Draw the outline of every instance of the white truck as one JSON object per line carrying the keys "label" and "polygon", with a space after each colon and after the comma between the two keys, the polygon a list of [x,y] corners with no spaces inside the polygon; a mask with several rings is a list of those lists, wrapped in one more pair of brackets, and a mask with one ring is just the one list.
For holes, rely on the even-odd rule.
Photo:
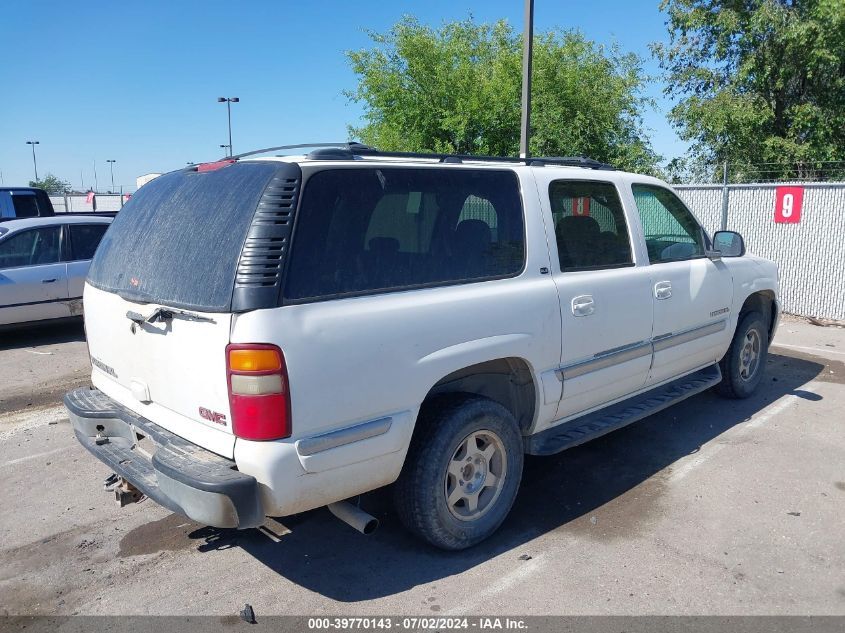
{"label": "white truck", "polygon": [[409,529],[438,548],[459,549],[476,544],[497,529],[509,512],[519,487],[524,454],[548,456],[619,428],[713,386],[729,397],[748,397],[760,381],[778,316],[778,275],[774,263],[745,253],[742,237],[722,230],[711,239],[672,189],[659,180],[580,158],[519,159],[383,152],[355,143],[314,149],[304,156],[238,157],[167,173],[139,190],[114,221],[93,261],[83,296],[94,388],[71,391],[64,399],[79,442],[115,471],[122,503],[145,495],[167,508],[214,527],[252,528],[274,518],[325,506],[364,532],[374,528],[372,517],[346,500],[392,483],[398,516]]}

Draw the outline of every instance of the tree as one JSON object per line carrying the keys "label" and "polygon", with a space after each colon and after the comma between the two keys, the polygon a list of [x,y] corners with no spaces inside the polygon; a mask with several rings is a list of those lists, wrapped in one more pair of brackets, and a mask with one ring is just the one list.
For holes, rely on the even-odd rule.
{"label": "tree", "polygon": [[[476,24],[472,19],[445,24],[436,29],[420,24],[415,18],[406,17],[384,34],[370,33],[374,47],[346,53],[358,80],[357,90],[345,92],[351,100],[365,104],[364,126],[350,129],[350,135],[381,149],[397,151],[425,151],[514,156],[519,152],[522,38],[503,20],[494,24]],[[615,47],[607,49],[587,40],[578,31],[552,31],[535,37],[533,70],[531,154],[551,156],[584,155],[628,169],[652,171],[658,159],[644,133],[641,114],[650,102],[641,94],[645,79],[638,56],[622,53]]]}
{"label": "tree", "polygon": [[43,189],[48,193],[57,194],[67,193],[71,191],[71,186],[70,182],[62,180],[53,174],[48,172],[40,181],[30,181],[28,186]]}
{"label": "tree", "polygon": [[845,160],[845,3],[841,0],[663,0],[661,8],[668,11],[669,44],[654,44],[653,49],[668,77],[667,94],[680,99],[669,115],[682,138],[692,142],[692,159],[711,164],[724,160],[747,165],[767,164],[767,178],[793,174],[819,162]]}

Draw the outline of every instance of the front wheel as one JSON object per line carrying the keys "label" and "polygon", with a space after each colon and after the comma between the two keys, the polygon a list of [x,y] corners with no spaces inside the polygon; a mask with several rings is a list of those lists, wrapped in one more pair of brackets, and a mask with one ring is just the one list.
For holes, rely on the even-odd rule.
{"label": "front wheel", "polygon": [[521,434],[513,415],[498,403],[486,398],[467,395],[450,395],[437,398],[424,405],[402,472],[394,488],[394,499],[399,517],[408,529],[436,547],[449,550],[465,549],[487,538],[498,528],[508,513],[515,499],[522,473],[523,449]]}
{"label": "front wheel", "polygon": [[723,377],[722,381],[716,388],[719,394],[729,398],[742,399],[752,395],[761,381],[765,367],[768,349],[768,328],[762,313],[754,311],[746,314],[741,318],[730,347],[719,364]]}

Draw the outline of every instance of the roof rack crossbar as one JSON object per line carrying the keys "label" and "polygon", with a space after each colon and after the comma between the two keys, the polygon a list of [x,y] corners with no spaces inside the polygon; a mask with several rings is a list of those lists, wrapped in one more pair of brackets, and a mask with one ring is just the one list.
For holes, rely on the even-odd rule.
{"label": "roof rack crossbar", "polygon": [[498,162],[534,165],[551,164],[566,166],[574,166],[592,169],[615,170],[613,166],[590,158],[581,156],[567,157],[510,157],[481,155],[419,152],[405,152],[383,151],[367,146],[349,147],[354,153],[364,156],[378,156],[404,158],[434,159],[444,162],[450,159],[455,162],[460,161]]}
{"label": "roof rack crossbar", "polygon": [[316,148],[340,148],[362,156],[429,159],[444,162],[463,162],[468,161],[509,163],[539,166],[546,164],[580,167],[589,169],[606,170],[615,170],[614,166],[583,156],[559,157],[549,157],[535,156],[525,158],[521,157],[495,156],[449,153],[384,151],[353,141],[343,142],[309,143],[286,145],[267,148],[252,151],[233,156],[225,156],[219,160],[236,160],[246,157],[275,151]]}
{"label": "roof rack crossbar", "polygon": [[273,147],[256,150],[232,156],[225,156],[218,160],[236,160],[246,157],[265,153],[273,151],[277,151],[297,149],[332,147],[342,148],[356,151],[360,148],[365,148],[372,149],[365,145],[352,141],[348,142],[337,142],[315,143],[310,143],[286,145]]}

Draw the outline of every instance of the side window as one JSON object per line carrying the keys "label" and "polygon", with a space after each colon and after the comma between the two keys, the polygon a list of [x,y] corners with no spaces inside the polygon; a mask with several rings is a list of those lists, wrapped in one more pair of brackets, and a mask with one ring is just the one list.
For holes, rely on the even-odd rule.
{"label": "side window", "polygon": [[107,224],[94,224],[90,225],[72,224],[69,227],[72,249],[72,260],[85,260],[92,259],[97,248],[108,226]]}
{"label": "side window", "polygon": [[608,182],[559,180],[549,185],[549,196],[554,222],[561,271],[598,269],[633,265],[629,234],[621,201],[616,187]]}
{"label": "side window", "polygon": [[298,215],[284,293],[286,300],[299,300],[464,282],[516,275],[523,269],[525,252],[523,212],[517,177],[512,171],[447,168],[361,168],[339,170],[331,169],[313,174],[306,183]]}
{"label": "side window", "polygon": [[8,268],[56,263],[60,262],[60,227],[54,226],[28,230],[12,236],[0,243],[0,268]]}
{"label": "side window", "polygon": [[658,263],[703,257],[705,253],[705,240],[703,231],[698,223],[680,199],[669,190],[659,186],[640,184],[633,184],[632,189],[643,227],[650,263]]}
{"label": "side window", "polygon": [[13,194],[11,197],[15,211],[15,217],[20,218],[39,217],[39,211],[35,194],[27,193],[22,194]]}

